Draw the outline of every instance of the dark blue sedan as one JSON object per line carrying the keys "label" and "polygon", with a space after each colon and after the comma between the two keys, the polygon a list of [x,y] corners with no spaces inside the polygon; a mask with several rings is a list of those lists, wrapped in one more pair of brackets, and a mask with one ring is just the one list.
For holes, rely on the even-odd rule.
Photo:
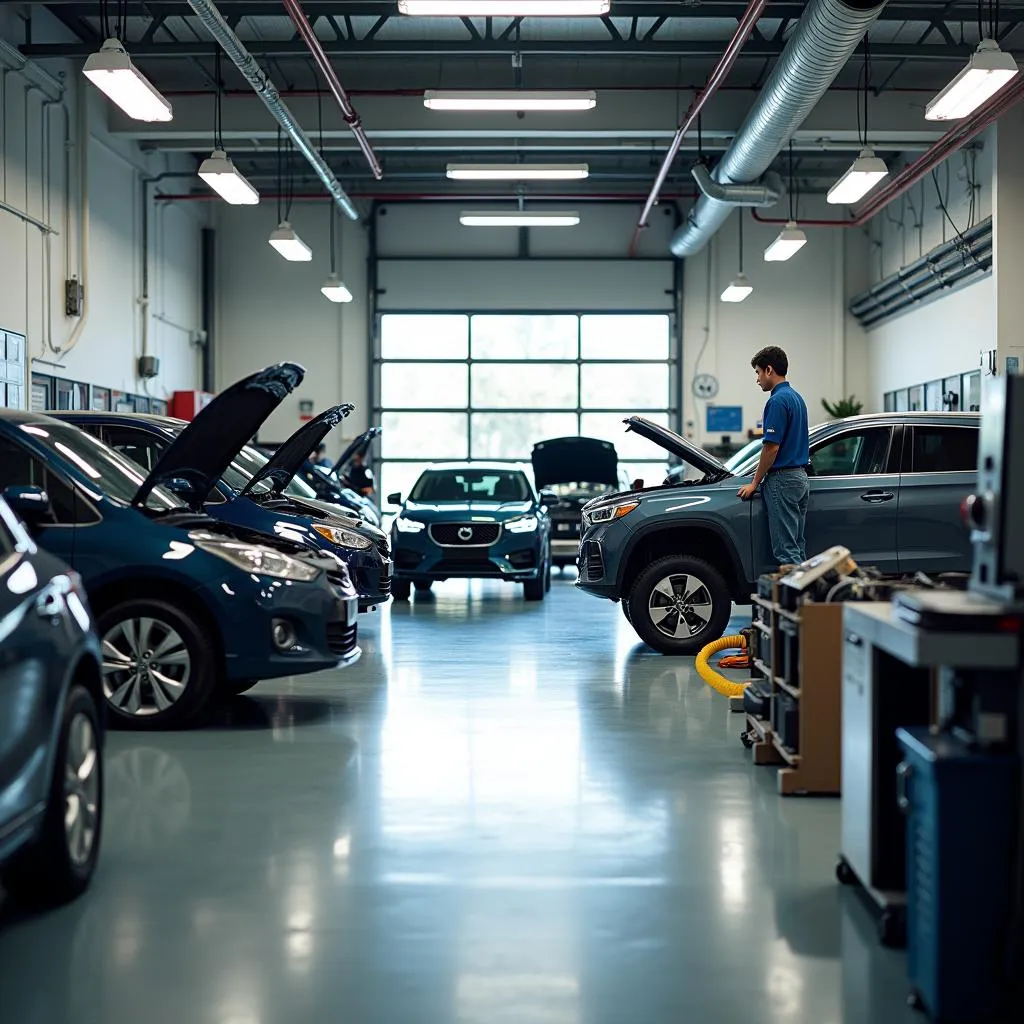
{"label": "dark blue sedan", "polygon": [[[191,486],[187,462],[200,466],[199,455],[176,463],[160,460],[149,475],[100,440],[70,424],[38,414],[0,411],[0,487],[35,488],[50,495],[49,509],[29,522],[40,544],[69,563],[83,578],[104,647],[103,690],[112,723],[142,728],[170,727],[192,721],[217,691],[243,692],[261,679],[300,674],[349,664],[360,656],[357,638],[358,598],[343,560],[327,552],[315,553],[296,541],[234,527],[192,510],[180,494]],[[265,416],[266,405],[296,381],[287,364],[265,370],[262,380],[251,380],[247,393],[253,416]],[[246,431],[248,423],[241,412],[232,429]]]}
{"label": "dark blue sedan", "polygon": [[[102,827],[104,723],[99,644],[79,577],[57,558],[40,550],[8,504],[0,498],[0,880],[13,897],[37,903],[61,903],[76,897],[89,885],[98,857]],[[48,499],[32,491],[12,494],[12,502],[35,516],[47,513]]]}

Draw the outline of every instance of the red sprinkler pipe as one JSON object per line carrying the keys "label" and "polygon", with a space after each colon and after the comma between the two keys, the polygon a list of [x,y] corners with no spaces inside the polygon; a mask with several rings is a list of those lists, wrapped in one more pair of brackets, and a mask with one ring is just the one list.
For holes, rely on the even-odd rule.
{"label": "red sprinkler pipe", "polygon": [[291,19],[324,77],[342,113],[343,118],[350,128],[376,179],[380,180],[383,176],[383,170],[366,134],[359,116],[340,82],[334,69],[300,4],[299,0],[282,0]]}
{"label": "red sprinkler pipe", "polygon": [[696,94],[687,113],[680,124],[662,163],[637,225],[628,254],[634,256],[642,232],[647,226],[647,221],[664,185],[671,167],[680,149],[686,134],[695,123],[707,102],[717,91],[732,68],[742,49],[767,4],[767,0],[752,0],[739,22],[737,29],[707,81],[703,89]]}
{"label": "red sprinkler pipe", "polygon": [[[847,228],[861,227],[945,160],[996,121],[1002,115],[1024,98],[1024,76],[1018,76],[1008,88],[995,96],[972,115],[957,124],[916,160],[904,168],[853,217],[846,220],[799,220],[802,226],[842,227]],[[787,218],[773,218],[762,216],[753,208],[754,219],[765,224],[785,224]]]}

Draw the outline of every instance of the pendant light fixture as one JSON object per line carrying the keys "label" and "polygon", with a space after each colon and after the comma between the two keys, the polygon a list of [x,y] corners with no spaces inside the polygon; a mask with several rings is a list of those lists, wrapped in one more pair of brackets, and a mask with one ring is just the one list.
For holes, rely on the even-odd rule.
{"label": "pendant light fixture", "polygon": [[744,300],[752,293],[753,289],[743,271],[743,221],[744,207],[738,207],[737,212],[739,233],[738,234],[738,273],[721,295],[722,302],[738,303]]}
{"label": "pendant light fixture", "polygon": [[[864,62],[861,74],[864,80],[862,137],[861,142],[863,149],[851,166],[832,187],[827,194],[828,203],[834,205],[851,205],[860,201],[881,181],[888,176],[888,168],[884,161],[875,154],[868,144],[868,103],[870,88],[870,60],[868,35],[864,37]],[[860,98],[858,94],[858,130],[861,131]]]}
{"label": "pendant light fixture", "polygon": [[483,16],[500,17],[577,17],[606,15],[610,10],[612,0],[398,0],[399,13],[410,16],[457,17]]}
{"label": "pendant light fixture", "polygon": [[807,242],[806,234],[798,226],[796,219],[796,204],[795,181],[792,139],[789,144],[789,218],[785,226],[776,238],[767,248],[764,253],[764,260],[768,262],[787,261],[801,249]]}
{"label": "pendant light fixture", "polygon": [[[281,130],[279,126],[277,151],[278,163],[278,226],[270,235],[268,242],[283,258],[291,262],[308,262],[312,260],[312,250],[299,236],[288,220],[293,200],[293,181],[291,175],[291,161],[286,158]],[[287,194],[287,204],[282,208],[282,197]]]}
{"label": "pendant light fixture", "polygon": [[220,59],[220,51],[219,46],[215,53],[215,92],[214,147],[211,156],[204,160],[199,169],[198,176],[214,189],[230,205],[257,205],[259,201],[259,193],[243,175],[237,170],[225,150],[222,125],[222,103],[223,85],[221,80]]}
{"label": "pendant light fixture", "polygon": [[593,109],[597,103],[597,91],[529,91],[514,89],[493,91],[461,91],[427,90],[424,94],[424,106],[428,109],[439,111],[458,111],[469,112],[492,111],[527,112],[578,111]]}
{"label": "pendant light fixture", "polygon": [[336,206],[332,201],[330,205],[330,263],[331,269],[329,277],[321,288],[322,294],[330,301],[336,303],[346,303],[354,300],[351,292],[338,277],[336,265]]}
{"label": "pendant light fixture", "polygon": [[127,29],[126,4],[119,1],[117,18],[112,28],[109,16],[109,0],[100,0],[100,27],[105,40],[100,49],[86,60],[82,73],[130,118],[145,122],[170,122],[173,116],[172,105],[135,66],[121,41],[125,38]]}
{"label": "pendant light fixture", "polygon": [[996,94],[1018,74],[1018,66],[1013,56],[1002,51],[996,39],[999,28],[999,4],[988,0],[988,27],[984,26],[984,2],[979,0],[978,5],[979,44],[965,67],[926,105],[925,116],[927,120],[935,121],[954,120],[966,117]]}

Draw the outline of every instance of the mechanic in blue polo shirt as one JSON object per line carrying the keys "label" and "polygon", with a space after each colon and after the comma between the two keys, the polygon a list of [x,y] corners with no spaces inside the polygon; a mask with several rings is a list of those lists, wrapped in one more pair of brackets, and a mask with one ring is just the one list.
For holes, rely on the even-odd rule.
{"label": "mechanic in blue polo shirt", "polygon": [[744,501],[752,498],[762,484],[772,550],[780,569],[805,561],[805,524],[809,493],[808,465],[809,461],[808,415],[805,402],[786,379],[789,366],[787,354],[778,346],[769,346],[759,351],[751,361],[759,388],[770,394],[764,410],[762,451],[753,481],[739,489],[738,494]]}

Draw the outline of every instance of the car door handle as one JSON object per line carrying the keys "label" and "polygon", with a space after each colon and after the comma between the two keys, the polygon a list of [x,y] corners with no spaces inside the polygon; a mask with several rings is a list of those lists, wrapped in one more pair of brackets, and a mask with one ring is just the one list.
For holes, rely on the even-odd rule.
{"label": "car door handle", "polygon": [[862,493],[860,500],[871,503],[880,503],[887,502],[893,499],[895,495],[890,491],[873,490]]}

